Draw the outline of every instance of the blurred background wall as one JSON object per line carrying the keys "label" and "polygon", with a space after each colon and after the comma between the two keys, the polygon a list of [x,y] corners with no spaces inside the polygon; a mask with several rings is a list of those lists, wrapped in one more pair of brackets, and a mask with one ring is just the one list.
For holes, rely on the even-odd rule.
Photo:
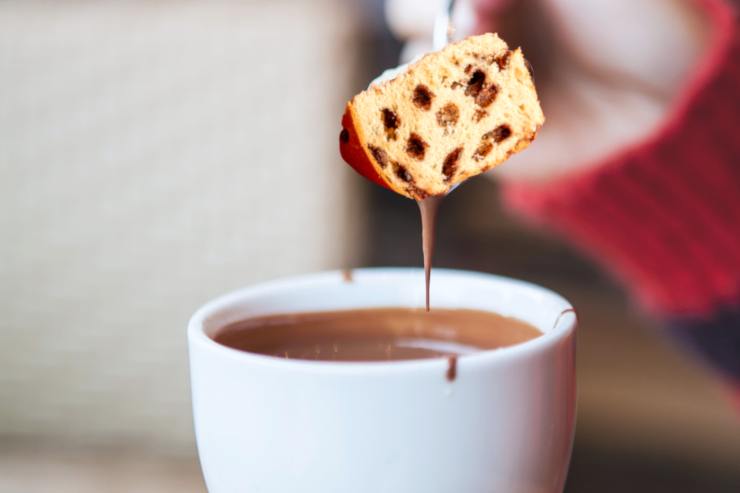
{"label": "blurred background wall", "polygon": [[[342,165],[335,147],[342,105],[376,73],[397,60],[399,47],[382,27],[379,2],[326,0],[226,1],[7,1],[0,3],[0,347],[0,492],[204,491],[195,458],[188,393],[185,325],[190,314],[205,300],[236,287],[277,276],[352,265],[421,265],[416,204],[367,184]],[[610,279],[558,240],[524,228],[499,209],[495,182],[480,177],[451,194],[441,211],[436,265],[487,271],[531,280],[564,293],[579,309],[579,417],[569,492],[651,491],[718,492],[740,491],[740,420],[711,376],[664,342],[653,323],[638,313]]]}
{"label": "blurred background wall", "polygon": [[362,185],[340,161],[336,151],[337,116],[354,88],[358,55],[357,14],[340,2],[272,1],[268,2],[96,1],[12,1],[0,3],[0,221],[4,241],[0,242],[0,334],[0,435],[5,440],[50,440],[88,444],[131,443],[170,453],[193,453],[184,326],[194,309],[212,296],[249,283],[288,274],[344,266],[356,255],[360,237],[358,188]]}

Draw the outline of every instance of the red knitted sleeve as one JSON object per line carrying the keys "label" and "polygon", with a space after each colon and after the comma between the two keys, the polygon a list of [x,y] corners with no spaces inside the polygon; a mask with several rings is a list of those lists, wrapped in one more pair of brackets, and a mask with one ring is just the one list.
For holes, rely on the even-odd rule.
{"label": "red knitted sleeve", "polygon": [[612,157],[599,166],[543,184],[510,184],[504,188],[504,198],[512,207],[532,220],[546,225],[572,239],[624,282],[647,307],[669,318],[710,314],[722,306],[740,306],[740,103],[740,39],[734,11],[718,0],[705,1],[715,23],[715,39],[707,57],[675,104],[663,126],[645,141]]}

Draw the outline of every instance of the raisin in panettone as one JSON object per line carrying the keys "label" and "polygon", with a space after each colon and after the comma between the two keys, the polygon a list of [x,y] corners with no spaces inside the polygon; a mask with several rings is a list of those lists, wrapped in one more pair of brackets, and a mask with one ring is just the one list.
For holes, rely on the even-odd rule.
{"label": "raisin in panettone", "polygon": [[374,84],[347,103],[340,136],[340,150],[344,159],[363,176],[402,195],[415,199],[444,194],[459,182],[488,170],[504,161],[511,155],[527,147],[544,121],[529,66],[520,49],[512,50],[495,34],[491,33],[468,38],[426,55],[392,80]]}

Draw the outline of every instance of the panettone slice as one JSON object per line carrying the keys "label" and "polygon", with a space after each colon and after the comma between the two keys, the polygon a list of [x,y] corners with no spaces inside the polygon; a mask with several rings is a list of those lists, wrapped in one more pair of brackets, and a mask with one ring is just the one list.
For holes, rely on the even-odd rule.
{"label": "panettone slice", "polygon": [[510,155],[526,148],[534,138],[544,119],[528,64],[519,49],[512,50],[494,33],[470,37],[424,56],[392,80],[374,84],[348,102],[342,122],[340,149],[343,159],[365,177],[402,195],[415,199],[445,194],[457,184],[470,177],[486,171],[506,160]]}

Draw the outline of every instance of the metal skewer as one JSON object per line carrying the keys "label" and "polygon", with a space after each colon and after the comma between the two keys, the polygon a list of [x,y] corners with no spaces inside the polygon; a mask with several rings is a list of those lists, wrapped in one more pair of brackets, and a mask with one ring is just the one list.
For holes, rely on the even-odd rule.
{"label": "metal skewer", "polygon": [[440,0],[440,8],[436,16],[433,33],[433,48],[435,51],[443,48],[452,41],[454,33],[454,28],[452,18],[455,5],[455,0]]}

